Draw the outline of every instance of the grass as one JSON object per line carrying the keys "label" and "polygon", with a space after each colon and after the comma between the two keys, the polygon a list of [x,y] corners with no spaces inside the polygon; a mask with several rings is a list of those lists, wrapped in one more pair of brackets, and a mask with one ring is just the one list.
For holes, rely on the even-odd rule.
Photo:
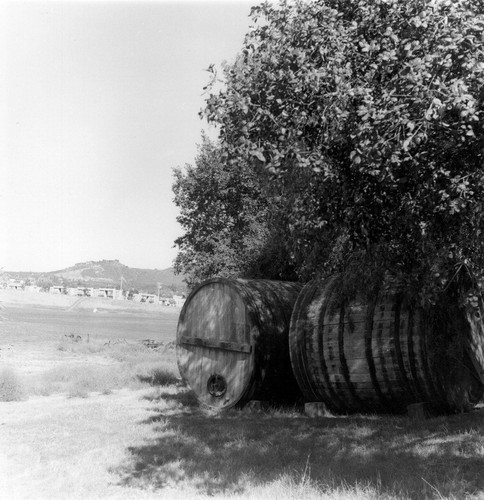
{"label": "grass", "polygon": [[[200,409],[190,389],[168,379],[165,385],[154,385],[148,390],[116,393],[126,398],[126,394],[138,394],[128,405],[119,400],[119,395],[100,396],[64,401],[79,401],[73,405],[66,404],[63,410],[53,407],[49,417],[37,417],[24,428],[18,423],[19,440],[35,439],[37,452],[48,461],[37,472],[59,475],[58,456],[67,456],[68,449],[76,449],[78,473],[67,490],[73,497],[102,498],[112,495],[117,498],[182,498],[315,499],[471,499],[484,498],[484,411],[435,419],[416,423],[405,417],[365,416],[309,418],[294,409],[278,409],[266,411],[231,410],[221,414],[211,414]],[[89,462],[93,445],[96,449],[97,471]],[[130,405],[137,410],[131,416],[124,414]],[[86,477],[98,487],[95,491],[87,482]],[[47,436],[57,436],[55,446]],[[31,460],[39,464],[35,453]],[[109,484],[117,489],[114,495]],[[14,404],[28,405],[28,401]],[[87,488],[92,495],[85,494]]]}
{"label": "grass", "polygon": [[[9,403],[0,403],[0,498],[171,499],[307,499],[364,500],[484,499],[484,410],[417,422],[404,417],[358,415],[349,417],[335,416],[309,418],[293,408],[281,408],[264,411],[232,410],[217,415],[201,409],[192,391],[179,381],[175,354],[168,329],[161,350],[148,349],[142,343],[144,321],[149,321],[152,329],[156,326],[152,318],[147,316],[129,316],[130,326],[119,327],[123,315],[115,315],[95,324],[109,334],[105,337],[93,329],[66,330],[64,317],[78,320],[61,311],[55,317],[39,310],[43,322],[36,322],[37,311],[30,311],[29,322],[22,323],[20,313],[17,320],[1,323],[9,343],[5,360],[12,359],[19,363],[18,368],[3,368],[0,372],[0,399]],[[29,374],[21,369],[43,358],[42,368]],[[139,330],[125,340],[121,333],[131,333],[136,320]]]}

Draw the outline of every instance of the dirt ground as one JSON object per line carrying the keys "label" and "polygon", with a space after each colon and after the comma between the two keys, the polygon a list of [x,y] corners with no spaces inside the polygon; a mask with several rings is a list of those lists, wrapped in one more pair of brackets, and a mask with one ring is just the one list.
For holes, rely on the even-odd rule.
{"label": "dirt ground", "polygon": [[[140,342],[147,339],[168,343],[175,340],[178,317],[180,309],[158,305],[89,298],[79,303],[76,297],[23,292],[10,292],[0,291],[0,366],[10,366],[21,374],[35,375],[59,365],[78,364],[92,359],[92,355],[72,354],[59,350],[58,346],[60,342],[71,335],[84,341],[112,343],[119,342]],[[99,355],[96,361],[102,364],[110,361]]]}

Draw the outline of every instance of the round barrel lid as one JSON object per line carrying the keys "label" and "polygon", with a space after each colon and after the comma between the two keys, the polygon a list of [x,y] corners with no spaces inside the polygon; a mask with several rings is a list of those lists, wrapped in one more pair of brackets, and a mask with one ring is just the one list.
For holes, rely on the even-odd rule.
{"label": "round barrel lid", "polygon": [[248,297],[241,282],[217,279],[204,283],[194,290],[187,300],[181,312],[177,332],[177,357],[180,374],[195,393],[201,404],[210,408],[220,409],[232,407],[243,400],[249,393],[253,382],[254,360],[254,347],[251,340],[253,330],[258,331],[248,307]]}

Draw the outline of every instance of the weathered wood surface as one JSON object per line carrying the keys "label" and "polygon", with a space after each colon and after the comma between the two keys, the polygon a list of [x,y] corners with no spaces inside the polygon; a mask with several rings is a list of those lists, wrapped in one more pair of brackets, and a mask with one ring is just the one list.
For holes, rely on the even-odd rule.
{"label": "weathered wood surface", "polygon": [[177,330],[177,359],[181,376],[192,389],[203,406],[214,409],[222,409],[245,404],[252,399],[266,400],[272,402],[295,402],[301,395],[293,374],[289,358],[288,331],[292,309],[301,286],[293,283],[259,280],[230,280],[221,278],[209,280],[197,287],[189,296],[181,312]]}
{"label": "weathered wood surface", "polygon": [[479,302],[479,309],[468,309],[466,314],[467,320],[470,325],[470,341],[468,345],[469,356],[482,383],[484,384],[484,324],[482,311],[484,311],[484,305],[481,299]]}
{"label": "weathered wood surface", "polygon": [[207,338],[193,337],[181,337],[180,342],[181,345],[188,345],[211,348],[224,350],[229,351],[241,352],[250,353],[253,347],[249,344],[243,344],[214,339]]}
{"label": "weathered wood surface", "polygon": [[[438,346],[439,355],[436,351],[432,328],[449,328],[445,325],[429,326],[429,320],[423,311],[408,304],[399,289],[384,289],[370,302],[357,297],[349,303],[338,303],[338,278],[334,277],[324,282],[313,281],[304,287],[295,305],[290,328],[290,351],[294,373],[307,402],[322,401],[333,411],[341,413],[366,411],[404,413],[408,405],[429,400],[439,412],[461,411],[469,409],[478,402],[484,391],[476,366],[468,356],[469,349],[464,348],[454,352],[448,345]],[[474,353],[484,344],[484,336],[474,326],[472,335],[461,335]],[[460,331],[470,330],[463,311],[456,306],[451,312],[456,318],[455,323]]]}

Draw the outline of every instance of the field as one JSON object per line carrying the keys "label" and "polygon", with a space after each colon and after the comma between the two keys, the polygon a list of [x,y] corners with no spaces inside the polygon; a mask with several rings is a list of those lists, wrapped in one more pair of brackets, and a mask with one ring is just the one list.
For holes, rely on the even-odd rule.
{"label": "field", "polygon": [[[265,411],[233,410],[217,415],[200,409],[193,394],[179,379],[173,345],[179,310],[160,306],[50,296],[0,292],[0,498],[5,499],[146,499],[158,498],[349,499],[484,499],[484,410],[479,408],[470,413],[415,422],[406,417],[384,416],[330,416],[310,419],[295,408]],[[163,344],[157,350],[149,349],[141,343],[147,338]]]}

